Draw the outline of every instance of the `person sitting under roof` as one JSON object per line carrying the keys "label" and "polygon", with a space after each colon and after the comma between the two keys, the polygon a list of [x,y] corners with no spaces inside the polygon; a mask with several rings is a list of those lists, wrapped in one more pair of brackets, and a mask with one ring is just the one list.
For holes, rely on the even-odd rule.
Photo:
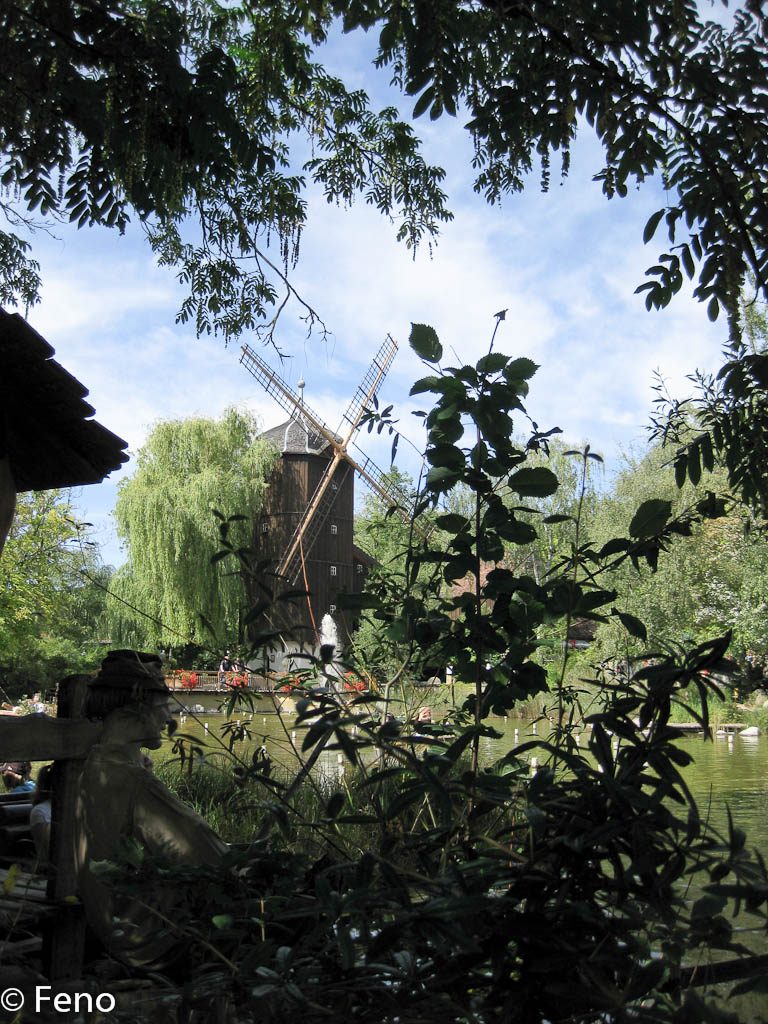
{"label": "person sitting under roof", "polygon": [[28,760],[21,762],[10,762],[3,764],[0,770],[5,788],[10,793],[17,793],[34,792],[35,788],[35,784],[31,777],[31,764]]}

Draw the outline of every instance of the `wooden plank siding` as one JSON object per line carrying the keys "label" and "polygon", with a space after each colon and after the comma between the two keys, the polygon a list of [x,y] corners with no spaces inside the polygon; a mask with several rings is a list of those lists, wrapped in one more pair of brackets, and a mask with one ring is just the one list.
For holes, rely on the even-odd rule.
{"label": "wooden plank siding", "polygon": [[[319,533],[309,551],[304,551],[304,566],[307,588],[311,593],[311,617],[306,599],[296,601],[280,609],[280,624],[287,628],[301,628],[309,641],[314,635],[312,616],[318,630],[323,616],[338,604],[338,594],[343,590],[352,591],[360,588],[353,541],[354,519],[354,472],[343,462],[335,472],[331,485],[332,505]],[[255,546],[259,559],[268,559],[275,567],[284,555],[305,510],[330,461],[325,455],[310,453],[286,453],[282,455],[268,487],[264,507],[256,526]],[[304,574],[300,573],[294,584],[296,588],[304,588]]]}

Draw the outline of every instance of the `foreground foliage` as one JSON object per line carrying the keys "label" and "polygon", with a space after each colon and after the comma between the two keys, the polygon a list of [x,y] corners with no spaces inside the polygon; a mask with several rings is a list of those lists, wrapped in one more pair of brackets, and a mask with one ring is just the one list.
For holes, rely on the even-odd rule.
{"label": "foreground foliage", "polygon": [[[714,644],[610,694],[611,707],[593,712],[589,753],[539,745],[538,753],[553,759],[532,778],[523,747],[486,771],[458,772],[465,737],[433,738],[416,751],[406,743],[385,739],[361,706],[345,711],[320,694],[312,701],[344,749],[343,731],[355,726],[368,734],[356,750],[383,749],[387,759],[366,778],[367,808],[358,795],[352,808],[342,787],[327,802],[324,821],[304,822],[304,829],[323,836],[324,857],[312,859],[288,850],[278,834],[230,857],[237,874],[188,872],[199,898],[188,902],[174,924],[218,951],[197,964],[194,988],[235,1002],[240,1020],[279,1020],[298,1013],[310,1021],[348,1014],[365,1021],[591,1021],[601,1012],[606,1020],[717,1020],[693,993],[680,997],[681,961],[700,947],[739,952],[739,942],[723,910],[735,896],[758,908],[765,900],[753,888],[766,882],[763,871],[746,853],[742,832],[718,836],[702,824],[677,769],[685,760],[667,723],[669,703],[683,681],[718,660]],[[275,789],[276,817],[290,834],[294,810]],[[368,838],[364,851],[346,838],[363,824]],[[131,885],[136,887],[157,865],[137,865]],[[618,753],[613,752],[608,731],[622,737]],[[631,718],[639,713],[647,732],[640,731]]]}
{"label": "foreground foliage", "polygon": [[[549,698],[555,725],[549,739],[519,745],[491,766],[480,766],[479,743],[493,732],[487,717],[547,689],[545,672],[531,660],[541,624],[574,614],[614,619],[639,638],[646,634],[642,622],[615,607],[615,594],[599,581],[619,560],[656,565],[666,544],[695,518],[717,517],[723,507],[708,499],[676,520],[666,502],[647,500],[634,512],[627,536],[614,538],[598,549],[577,539],[545,580],[503,566],[505,544],[524,545],[536,531],[527,497],[554,493],[558,482],[549,468],[526,461],[547,445],[547,435],[535,429],[523,446],[512,440],[511,416],[521,412],[535,364],[491,351],[474,366],[443,367],[441,342],[430,328],[415,325],[410,342],[432,370],[413,390],[438,396],[427,414],[429,472],[422,503],[427,512],[453,484],[464,480],[474,495],[474,508],[436,515],[449,540],[433,550],[428,539],[412,543],[406,559],[406,576],[432,564],[445,584],[470,575],[474,586],[460,595],[406,593],[383,627],[402,648],[426,645],[474,680],[474,692],[439,725],[385,721],[387,694],[348,696],[340,684],[338,653],[327,649],[297,684],[305,768],[325,749],[342,753],[351,767],[317,811],[299,792],[305,770],[292,782],[280,779],[262,749],[234,768],[243,811],[256,801],[260,825],[251,842],[233,850],[222,870],[172,869],[134,853],[129,868],[115,869],[115,884],[138,890],[161,869],[183,885],[184,899],[169,927],[187,936],[188,960],[173,980],[185,993],[232,1005],[238,1021],[349,1018],[371,1022],[474,1022],[713,1021],[730,1019],[696,996],[686,964],[701,948],[746,957],[729,916],[742,905],[766,919],[768,877],[761,857],[747,853],[746,837],[736,826],[719,836],[701,816],[679,770],[689,761],[669,723],[675,706],[695,687],[706,729],[708,695],[719,694],[713,675],[728,648],[729,635],[662,657],[626,675],[598,674],[598,701],[583,707],[580,694],[556,683]],[[350,609],[385,612],[386,592],[347,598]],[[250,728],[230,727],[232,752]],[[578,745],[574,730],[590,727],[587,748]],[[186,766],[194,752],[177,739]],[[489,573],[481,570],[488,559],[501,563]]]}

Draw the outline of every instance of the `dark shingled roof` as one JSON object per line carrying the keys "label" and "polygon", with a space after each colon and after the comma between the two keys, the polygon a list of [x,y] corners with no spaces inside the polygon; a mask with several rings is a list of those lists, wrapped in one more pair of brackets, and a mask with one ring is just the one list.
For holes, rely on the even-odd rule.
{"label": "dark shingled roof", "polygon": [[262,438],[275,444],[281,454],[324,454],[330,446],[326,438],[319,434],[309,425],[297,419],[291,419],[263,433]]}
{"label": "dark shingled roof", "polygon": [[42,490],[96,483],[127,461],[127,443],[93,420],[94,408],[85,401],[89,391],[53,359],[54,349],[17,314],[10,314],[0,309],[0,458],[8,456],[17,491]]}

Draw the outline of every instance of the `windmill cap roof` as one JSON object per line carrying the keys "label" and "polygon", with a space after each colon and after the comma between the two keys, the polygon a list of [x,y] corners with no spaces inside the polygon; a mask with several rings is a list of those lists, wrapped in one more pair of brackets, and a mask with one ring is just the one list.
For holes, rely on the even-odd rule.
{"label": "windmill cap roof", "polygon": [[330,442],[309,424],[299,419],[291,418],[283,423],[264,432],[261,436],[264,440],[270,441],[276,445],[282,454],[324,454],[330,446]]}

